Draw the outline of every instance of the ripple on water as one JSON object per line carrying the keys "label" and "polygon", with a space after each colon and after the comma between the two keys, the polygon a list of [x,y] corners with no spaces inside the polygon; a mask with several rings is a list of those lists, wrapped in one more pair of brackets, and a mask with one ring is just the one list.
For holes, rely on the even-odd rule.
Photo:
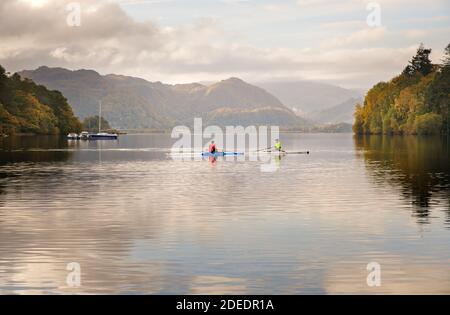
{"label": "ripple on water", "polygon": [[[216,293],[220,294],[325,293],[450,293],[450,253],[449,168],[444,163],[432,164],[421,156],[391,158],[389,148],[356,143],[350,135],[309,135],[285,134],[284,146],[297,150],[311,149],[311,155],[288,156],[274,161],[274,172],[262,172],[263,162],[218,160],[213,164],[208,161],[174,161],[166,154],[173,141],[169,136],[155,135],[125,136],[116,144],[108,143],[101,147],[40,148],[35,145],[32,151],[18,151],[0,164],[0,293]],[[382,266],[383,286],[375,289],[366,286],[367,264],[374,261]],[[80,263],[82,270],[82,288],[67,288],[67,266],[71,261]]]}

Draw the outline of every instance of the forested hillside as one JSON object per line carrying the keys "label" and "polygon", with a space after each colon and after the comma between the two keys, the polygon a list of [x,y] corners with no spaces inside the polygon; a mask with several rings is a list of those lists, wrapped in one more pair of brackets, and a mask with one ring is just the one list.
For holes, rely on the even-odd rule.
{"label": "forested hillside", "polygon": [[99,110],[99,101],[103,101],[102,115],[111,123],[111,127],[121,129],[170,129],[177,125],[191,125],[195,117],[203,118],[205,124],[216,124],[221,126],[229,124],[236,125],[260,124],[269,125],[275,124],[287,128],[298,128],[307,126],[309,122],[295,115],[293,111],[285,106],[274,96],[262,89],[247,83],[237,78],[230,78],[208,86],[196,83],[172,85],[155,82],[151,82],[138,78],[116,75],[108,75],[104,76],[92,70],[79,70],[75,71],[59,68],[41,67],[32,71],[21,71],[21,75],[49,88],[61,91],[69,100],[77,116],[83,119],[97,114]]}
{"label": "forested hillside", "polygon": [[39,134],[66,134],[70,132],[79,132],[81,129],[81,123],[75,116],[70,106],[64,96],[59,91],[50,91],[43,86],[37,85],[29,79],[23,79],[17,74],[10,76],[7,75],[4,68],[0,66],[0,134],[28,133]]}
{"label": "forested hillside", "polygon": [[429,57],[432,49],[427,49],[422,45],[418,48],[417,53],[412,59],[401,74],[388,82],[381,82],[375,85],[366,95],[363,106],[358,105],[355,114],[354,132],[360,134],[437,134],[444,133],[449,134],[450,125],[450,44],[446,47],[444,58],[441,64],[432,64]]}

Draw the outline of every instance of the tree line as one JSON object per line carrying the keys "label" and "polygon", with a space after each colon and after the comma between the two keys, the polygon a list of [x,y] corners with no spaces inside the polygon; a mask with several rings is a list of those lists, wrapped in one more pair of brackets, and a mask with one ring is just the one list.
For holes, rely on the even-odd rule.
{"label": "tree line", "polygon": [[100,123],[100,118],[97,114],[96,116],[91,116],[84,119],[83,124],[83,130],[90,132],[98,132],[100,129],[106,131],[110,131],[113,129],[112,128],[107,120],[103,117],[101,117],[101,126]]}
{"label": "tree line", "polygon": [[445,49],[444,58],[440,64],[433,64],[430,59],[431,49],[426,49],[422,43],[416,53],[409,62],[402,73],[388,82],[380,82],[370,89],[365,98],[363,106],[359,103],[356,107],[353,131],[358,134],[416,134],[420,135],[437,134],[450,134],[450,43]]}
{"label": "tree line", "polygon": [[22,78],[16,73],[9,76],[0,64],[0,134],[4,134],[9,135],[17,133],[48,134],[66,134],[70,132],[81,132],[82,124],[74,114],[66,98],[58,91],[51,91],[43,86],[35,84],[32,80]]}

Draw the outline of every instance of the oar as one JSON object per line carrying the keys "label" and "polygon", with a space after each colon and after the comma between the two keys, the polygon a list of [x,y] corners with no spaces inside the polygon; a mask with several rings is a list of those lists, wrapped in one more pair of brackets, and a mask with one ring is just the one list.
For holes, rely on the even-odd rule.
{"label": "oar", "polygon": [[272,149],[274,147],[268,147],[270,148],[261,149],[254,152],[256,152],[267,151]]}
{"label": "oar", "polygon": [[310,151],[302,151],[300,152],[285,152],[288,154],[305,154],[309,155],[310,153]]}

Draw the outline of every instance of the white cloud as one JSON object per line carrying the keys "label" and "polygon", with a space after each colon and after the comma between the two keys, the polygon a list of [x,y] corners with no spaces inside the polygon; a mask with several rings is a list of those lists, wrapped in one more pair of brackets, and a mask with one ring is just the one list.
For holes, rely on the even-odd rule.
{"label": "white cloud", "polygon": [[326,22],[321,24],[320,27],[323,31],[335,29],[351,29],[349,30],[360,29],[366,27],[367,27],[367,22],[362,19],[358,20],[348,20],[340,21]]}
{"label": "white cloud", "polygon": [[366,27],[360,30],[341,36],[337,36],[333,38],[327,40],[322,42],[322,47],[326,48],[345,47],[351,47],[355,45],[358,45],[366,48],[369,44],[382,41],[385,37],[387,33],[386,28],[382,27]]}
{"label": "white cloud", "polygon": [[[384,28],[364,28],[357,21],[341,22],[343,28],[355,30],[321,38],[321,45],[306,47],[286,47],[268,48],[258,47],[240,39],[230,37],[216,19],[203,19],[182,27],[161,27],[149,22],[138,22],[125,13],[118,4],[103,0],[79,0],[82,6],[82,27],[69,27],[66,23],[66,13],[65,6],[70,0],[42,2],[39,7],[29,1],[15,0],[1,0],[0,6],[0,62],[10,71],[34,68],[42,65],[66,67],[71,69],[88,68],[104,73],[115,73],[142,77],[154,81],[176,82],[213,81],[236,75],[250,82],[280,78],[323,80],[350,86],[368,86],[380,80],[384,80],[401,70],[416,49],[412,46],[391,48],[382,45],[388,31]],[[332,24],[324,24],[324,28],[333,28]]]}
{"label": "white cloud", "polygon": [[49,0],[18,0],[20,1],[30,5],[31,7],[35,7],[38,8],[43,6],[47,4]]}
{"label": "white cloud", "polygon": [[428,31],[421,29],[410,29],[412,30],[407,30],[403,32],[403,34],[406,38],[414,40],[420,40],[427,37],[429,33],[428,32]]}

